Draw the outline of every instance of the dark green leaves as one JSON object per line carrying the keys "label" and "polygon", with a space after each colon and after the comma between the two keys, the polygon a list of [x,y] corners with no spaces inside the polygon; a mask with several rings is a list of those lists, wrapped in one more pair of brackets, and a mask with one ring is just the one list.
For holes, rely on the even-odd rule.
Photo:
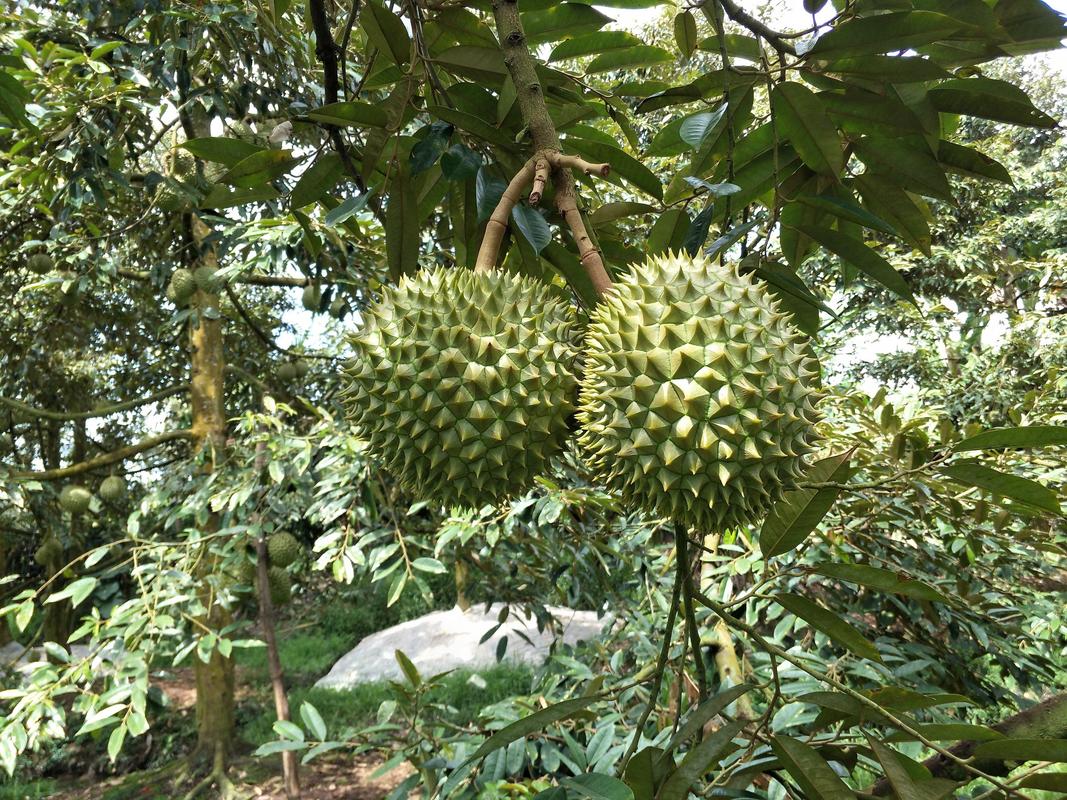
{"label": "dark green leaves", "polygon": [[412,147],[410,157],[410,169],[413,176],[425,171],[435,164],[445,151],[448,146],[454,128],[451,124],[443,122],[434,122],[429,127],[427,134]]}
{"label": "dark green leaves", "polygon": [[836,614],[799,595],[784,593],[774,595],[775,601],[791,613],[800,618],[828,636],[837,643],[866,658],[877,661],[881,660],[880,654],[875,646],[855,628]]}
{"label": "dark green leaves", "polygon": [[860,270],[904,299],[914,302],[910,288],[905,280],[893,267],[890,263],[860,239],[823,226],[797,224],[793,227],[821,245],[844,261]]}
{"label": "dark green leaves", "polygon": [[409,172],[405,167],[397,167],[389,184],[389,193],[385,213],[386,252],[390,276],[394,281],[399,280],[401,276],[414,273],[418,265],[418,257],[421,241],[417,208],[418,204]]}
{"label": "dark green leaves", "polygon": [[[840,492],[838,488],[828,487],[796,490],[787,493],[774,506],[761,528],[758,542],[765,559],[788,552],[803,542],[827,513]],[[849,460],[853,451],[849,450],[839,454],[825,458],[812,465],[805,474],[803,483],[842,483],[848,478]]]}
{"label": "dark green leaves", "polygon": [[697,25],[694,15],[688,9],[675,15],[673,24],[675,41],[680,52],[686,58],[690,58],[697,46]]}
{"label": "dark green leaves", "polygon": [[596,696],[585,696],[564,701],[544,709],[508,725],[491,736],[465,761],[471,763],[515,741],[540,730],[554,723],[570,717],[582,711],[596,700]]}
{"label": "dark green leaves", "polygon": [[922,82],[952,77],[950,73],[928,59],[912,56],[869,55],[860,57],[838,59],[826,65],[825,72],[855,76],[862,79],[892,83]]}
{"label": "dark green leaves", "polygon": [[398,15],[387,9],[377,0],[368,0],[360,17],[360,24],[375,47],[395,64],[399,66],[407,64],[410,59],[410,40],[406,28]]}
{"label": "dark green leaves", "polygon": [[614,20],[589,5],[574,3],[559,3],[542,10],[522,13],[523,25],[527,39],[532,44],[544,43],[598,30]]}
{"label": "dark green leaves", "polygon": [[813,57],[838,59],[849,56],[884,53],[893,51],[911,49],[949,37],[965,26],[960,22],[942,14],[926,11],[902,11],[849,20],[820,37],[807,55]]}
{"label": "dark green leaves", "polygon": [[316,121],[341,126],[352,126],[361,127],[365,126],[380,127],[385,127],[388,121],[387,114],[381,106],[360,102],[337,102],[308,112],[308,116]]}
{"label": "dark green leaves", "polygon": [[916,191],[927,196],[952,202],[952,193],[943,169],[934,158],[925,141],[920,137],[891,138],[883,136],[870,136],[858,140],[854,145],[857,156],[874,172],[880,177],[906,189]]}
{"label": "dark green leaves", "polygon": [[568,797],[575,796],[589,800],[634,800],[634,793],[626,784],[618,779],[608,775],[596,773],[589,773],[565,779],[561,785],[568,789]]}
{"label": "dark green leaves", "polygon": [[460,181],[475,177],[482,165],[483,161],[482,156],[461,143],[455,143],[441,157],[441,165],[442,173],[447,180]]}
{"label": "dark green leaves", "polygon": [[288,172],[300,160],[292,157],[290,150],[262,150],[251,155],[234,165],[223,175],[220,181],[239,188],[253,188],[266,183]]}
{"label": "dark green leaves", "polygon": [[1060,445],[1067,445],[1067,427],[1063,426],[1039,425],[987,430],[959,442],[952,450],[957,451],[1038,447]]}
{"label": "dark green leaves", "polygon": [[854,800],[855,794],[844,783],[814,748],[790,737],[779,735],[772,738],[771,747],[789,773],[800,785],[807,797],[823,800]]}
{"label": "dark green leaves", "polygon": [[245,158],[263,150],[263,148],[239,139],[223,137],[205,137],[192,139],[183,143],[182,147],[197,157],[207,161],[221,163],[229,167],[233,167]]}
{"label": "dark green leaves", "polygon": [[0,70],[0,113],[10,121],[13,126],[32,127],[25,113],[25,104],[30,98],[29,94],[17,79],[5,70]]}
{"label": "dark green leaves", "polygon": [[1001,472],[975,462],[964,462],[941,467],[940,471],[950,478],[960,483],[982,489],[996,495],[1013,499],[1037,508],[1055,513],[1062,513],[1056,493],[1032,480]]}
{"label": "dark green leaves", "polygon": [[1014,85],[1005,81],[979,77],[944,81],[928,91],[928,96],[932,104],[940,111],[978,117],[1011,124],[1047,128],[1055,127],[1056,120],[1037,109],[1025,92]]}
{"label": "dark green leaves", "polygon": [[333,152],[329,152],[320,156],[301,176],[290,196],[290,208],[301,208],[317,201],[324,196],[339,183],[344,174],[343,164],[339,155]]}
{"label": "dark green leaves", "polygon": [[552,51],[548,60],[552,62],[567,59],[593,55],[595,56],[619,49],[627,49],[643,45],[642,41],[631,33],[623,31],[600,31],[567,39],[556,46]]}
{"label": "dark green leaves", "polygon": [[850,583],[854,583],[880,591],[914,597],[919,599],[949,602],[945,596],[924,582],[906,578],[892,571],[862,564],[847,564],[827,563],[817,565],[813,568],[816,573]]}
{"label": "dark green leaves", "polygon": [[618,49],[599,55],[590,62],[586,69],[586,73],[593,74],[617,70],[632,69],[638,67],[673,62],[674,58],[671,53],[659,47],[648,45],[637,45],[623,49]]}
{"label": "dark green leaves", "polygon": [[537,253],[541,252],[551,241],[551,231],[543,215],[536,209],[524,203],[518,203],[512,210],[512,217],[516,225]]}
{"label": "dark green leaves", "polygon": [[830,121],[819,98],[802,84],[794,82],[785,82],[777,85],[773,91],[771,101],[777,129],[780,135],[791,142],[803,161],[816,172],[836,176],[842,171],[844,166],[843,147],[836,128]]}
{"label": "dark green leaves", "polygon": [[973,753],[977,759],[990,759],[1020,761],[1036,761],[1067,762],[1067,740],[1059,739],[1027,739],[1005,738],[980,744]]}
{"label": "dark green leaves", "polygon": [[643,164],[618,147],[591,140],[568,137],[565,146],[571,148],[579,154],[595,163],[605,162],[610,164],[612,169],[611,176],[617,175],[658,200],[662,200],[662,185],[656,175]]}
{"label": "dark green leaves", "polygon": [[717,125],[724,117],[728,106],[724,103],[717,110],[698,113],[685,118],[682,122],[678,130],[679,137],[694,150],[699,150],[710,132],[714,130]]}
{"label": "dark green leaves", "polygon": [[689,789],[721,759],[732,740],[745,726],[744,720],[726,724],[691,749],[675,770],[664,782],[657,796],[657,800],[684,800],[689,797]]}

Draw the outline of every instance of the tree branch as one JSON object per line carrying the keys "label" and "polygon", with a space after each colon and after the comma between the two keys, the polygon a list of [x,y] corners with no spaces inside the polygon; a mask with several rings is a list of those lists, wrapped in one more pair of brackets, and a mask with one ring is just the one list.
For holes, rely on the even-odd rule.
{"label": "tree branch", "polygon": [[474,268],[477,272],[492,270],[496,265],[499,249],[508,225],[511,212],[519,200],[519,196],[523,188],[534,177],[535,171],[534,159],[531,159],[515,174],[503,193],[487,223]]}
{"label": "tree branch", "polygon": [[20,471],[11,473],[10,477],[15,479],[56,480],[77,476],[124,460],[170,441],[183,440],[191,441],[196,437],[191,430],[175,430],[153,436],[136,443],[66,467],[41,471]]}
{"label": "tree branch", "polygon": [[63,421],[80,420],[105,416],[145,405],[188,390],[188,384],[180,384],[159,391],[146,397],[105,406],[94,410],[81,412],[60,412],[36,408],[23,402],[0,396],[0,404],[35,417]]}
{"label": "tree branch", "polygon": [[762,22],[747,13],[731,0],[706,0],[710,2],[718,2],[730,19],[746,28],[751,32],[767,40],[778,52],[785,52],[795,56],[797,55],[795,47],[784,39],[782,34],[770,28]]}
{"label": "tree branch", "polygon": [[[301,276],[277,276],[256,274],[240,275],[227,283],[280,287],[305,287],[311,282],[309,278]],[[116,272],[121,276],[132,280],[149,281],[151,277],[149,271],[144,271],[121,268]]]}

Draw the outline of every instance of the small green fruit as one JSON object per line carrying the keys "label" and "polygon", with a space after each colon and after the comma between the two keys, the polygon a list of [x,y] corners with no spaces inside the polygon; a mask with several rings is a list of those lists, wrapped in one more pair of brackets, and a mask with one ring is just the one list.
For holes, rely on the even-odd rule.
{"label": "small green fruit", "polygon": [[293,382],[298,376],[298,371],[295,363],[291,362],[285,362],[277,367],[277,377],[284,382]]}
{"label": "small green fruit", "polygon": [[267,541],[267,546],[270,565],[278,567],[286,567],[298,560],[302,553],[303,549],[298,540],[290,532],[282,531],[272,534]]}
{"label": "small green fruit", "polygon": [[34,559],[36,563],[42,566],[48,566],[62,558],[63,554],[63,550],[62,546],[56,538],[52,536],[48,536],[36,550],[34,554]]}
{"label": "small green fruit", "polygon": [[310,370],[309,363],[303,359],[298,359],[293,362],[293,366],[296,372],[296,377],[303,379],[307,376]]}
{"label": "small green fruit", "polygon": [[33,255],[28,259],[27,264],[28,268],[36,274],[42,275],[51,271],[54,266],[54,261],[47,253],[38,253]]}
{"label": "small green fruit", "polygon": [[89,509],[92,498],[92,494],[88,490],[81,486],[75,485],[67,485],[61,492],[59,498],[59,503],[62,508],[73,515],[85,513]]}
{"label": "small green fruit", "polygon": [[197,288],[205,292],[214,294],[219,291],[219,283],[214,269],[208,266],[204,266],[196,269],[193,273],[194,281]]}
{"label": "small green fruit", "polygon": [[121,476],[113,475],[104,479],[101,483],[99,489],[99,493],[102,499],[111,502],[118,502],[125,498],[127,491],[126,481]]}
{"label": "small green fruit", "polygon": [[317,313],[321,310],[322,298],[322,289],[316,284],[309,284],[303,289],[301,301],[304,308],[312,312]]}
{"label": "small green fruit", "polygon": [[336,297],[331,303],[328,310],[331,316],[337,319],[342,319],[348,311],[348,307],[346,301],[341,297]]}
{"label": "small green fruit", "polygon": [[183,268],[179,268],[174,271],[169,282],[168,295],[177,305],[182,306],[186,305],[196,291],[197,283],[193,271]]}
{"label": "small green fruit", "polygon": [[273,566],[268,570],[268,579],[271,601],[276,606],[280,606],[288,603],[291,598],[292,590],[292,585],[290,577],[288,573],[283,567]]}

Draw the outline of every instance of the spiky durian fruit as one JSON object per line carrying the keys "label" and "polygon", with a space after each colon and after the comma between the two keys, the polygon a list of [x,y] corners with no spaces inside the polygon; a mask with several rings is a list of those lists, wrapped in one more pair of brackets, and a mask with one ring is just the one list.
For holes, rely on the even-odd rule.
{"label": "spiky durian fruit", "polygon": [[303,290],[301,298],[302,305],[305,309],[314,313],[318,313],[321,309],[322,299],[323,294],[321,287],[317,284],[308,284]]}
{"label": "spiky durian fruit", "polygon": [[54,266],[54,260],[46,253],[37,253],[30,256],[27,262],[28,268],[33,272],[41,275],[46,274],[52,270]]}
{"label": "spiky durian fruit", "polygon": [[120,501],[125,498],[127,490],[126,482],[121,476],[113,475],[104,479],[101,483],[98,490],[101,498],[107,501],[116,502]]}
{"label": "spiky durian fruit", "polygon": [[271,566],[268,571],[268,582],[271,601],[274,605],[279,606],[288,603],[291,598],[292,590],[292,584],[291,579],[287,571],[283,567]]}
{"label": "spiky durian fruit", "polygon": [[69,485],[64,487],[59,496],[59,504],[66,511],[72,514],[80,514],[85,512],[89,509],[92,497],[91,493],[83,487],[76,485]]}
{"label": "spiky durian fruit", "polygon": [[217,293],[220,287],[219,282],[214,269],[208,266],[203,266],[193,270],[193,275],[195,287],[207,293]]}
{"label": "spiky durian fruit", "polygon": [[168,297],[174,301],[179,306],[185,305],[196,291],[197,285],[193,271],[185,268],[178,268],[173,272],[168,285]]}
{"label": "spiky durian fruit", "polygon": [[679,255],[655,258],[635,268],[609,292],[593,314],[586,338],[584,372],[579,398],[580,444],[596,475],[631,503],[706,532],[716,532],[757,519],[802,472],[804,455],[814,449],[818,366],[800,335],[763,282],[729,267]]}
{"label": "spiky durian fruit", "polygon": [[269,536],[267,540],[267,547],[269,558],[269,563],[273,566],[286,567],[298,560],[303,550],[298,540],[290,533],[286,531],[280,531]]}
{"label": "spiky durian fruit", "polygon": [[572,370],[575,354],[571,342],[575,320],[567,299],[539,281],[506,273],[439,268],[403,278],[397,287],[383,289],[382,298],[365,311],[363,329],[350,339],[356,357],[346,371],[348,411],[375,454],[416,496],[450,504],[479,507],[524,490],[563,446],[576,383]]}
{"label": "spiky durian fruit", "polygon": [[48,566],[54,562],[59,561],[63,556],[63,548],[59,541],[53,536],[48,536],[36,550],[34,554],[34,559],[36,563],[42,566]]}

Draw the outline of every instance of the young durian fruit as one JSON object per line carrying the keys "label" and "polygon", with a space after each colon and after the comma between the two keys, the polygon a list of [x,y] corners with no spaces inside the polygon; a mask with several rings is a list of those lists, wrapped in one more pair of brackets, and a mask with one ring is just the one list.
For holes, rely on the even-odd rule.
{"label": "young durian fruit", "polygon": [[729,265],[675,255],[651,258],[613,286],[593,314],[584,345],[584,372],[579,395],[579,446],[597,478],[634,505],[703,532],[715,533],[759,519],[804,470],[804,456],[812,451],[816,440],[819,364],[764,282]]}
{"label": "young durian fruit", "polygon": [[103,480],[100,485],[98,491],[101,498],[107,501],[116,502],[123,500],[127,493],[127,486],[125,480],[121,476],[115,475],[111,475]]}
{"label": "young durian fruit", "polygon": [[78,485],[67,485],[61,491],[59,497],[59,503],[62,509],[74,515],[84,513],[89,509],[92,498],[91,492],[87,489]]}
{"label": "young durian fruit", "polygon": [[573,332],[576,321],[568,299],[542,282],[500,271],[476,272],[463,269],[434,268],[403,279],[366,310],[362,329],[348,339],[356,353],[346,372],[345,398],[348,414],[376,456],[415,496],[451,505],[482,507],[527,489],[564,445],[575,392]]}
{"label": "young durian fruit", "polygon": [[284,568],[297,561],[303,553],[303,548],[295,536],[285,530],[270,535],[267,540],[267,546],[270,565]]}

